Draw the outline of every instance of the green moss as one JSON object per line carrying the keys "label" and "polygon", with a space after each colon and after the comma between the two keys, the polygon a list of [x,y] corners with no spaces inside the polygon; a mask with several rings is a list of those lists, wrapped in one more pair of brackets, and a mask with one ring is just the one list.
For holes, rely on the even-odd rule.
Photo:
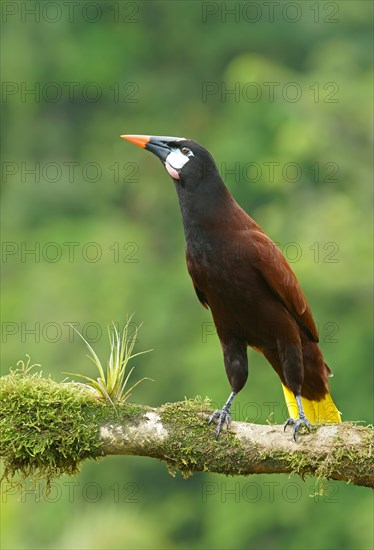
{"label": "green moss", "polygon": [[[372,426],[361,427],[349,422],[346,422],[341,425],[339,433],[335,439],[332,452],[319,464],[316,470],[316,476],[319,478],[329,478],[332,472],[338,472],[344,469],[346,476],[350,467],[356,478],[365,477],[369,463],[371,459],[371,454],[374,443],[374,438]],[[362,432],[362,437],[360,446],[350,444],[349,431],[354,425],[357,432]],[[344,436],[347,431],[347,437]]]}
{"label": "green moss", "polygon": [[[355,479],[366,476],[369,459],[367,448],[371,452],[373,445],[373,432],[370,426],[362,427],[354,426],[359,432],[362,430],[363,435],[360,446],[350,444],[349,432],[354,424],[346,421],[339,426],[339,433],[331,446],[331,452],[323,457],[319,455],[314,456],[309,452],[298,450],[291,452],[270,451],[266,453],[262,453],[261,458],[267,467],[272,466],[276,470],[278,464],[287,463],[288,465],[287,471],[291,474],[298,474],[303,480],[306,474],[312,474],[316,478],[318,482],[322,482],[321,487],[323,491],[323,482],[339,472],[344,471],[345,479],[351,470]],[[314,426],[312,431],[318,438],[318,428],[321,426]],[[345,432],[347,432],[347,437],[344,436]]]}
{"label": "green moss", "polygon": [[288,465],[286,470],[290,475],[295,474],[299,475],[303,480],[307,473],[309,473],[319,467],[319,459],[317,458],[313,460],[310,455],[302,451],[297,450],[291,453],[279,451],[269,451],[265,453],[261,453],[259,458],[262,460],[264,465],[268,471],[276,471],[282,468],[286,464]]}
{"label": "green moss", "polygon": [[29,369],[15,371],[0,379],[0,400],[1,404],[0,423],[1,434],[0,449],[0,456],[4,459],[5,467],[4,477],[9,478],[18,473],[23,478],[31,476],[35,479],[45,478],[48,482],[64,473],[75,474],[79,471],[80,462],[86,458],[97,459],[101,454],[98,430],[100,423],[134,418],[141,410],[144,414],[144,408],[133,405],[123,405],[114,407],[110,404],[96,399],[83,385],[74,383],[57,383],[50,379],[43,378],[41,373],[29,374]]}
{"label": "green moss", "polygon": [[[119,405],[99,400],[85,385],[74,383],[57,383],[37,373],[31,375],[26,367],[0,379],[0,427],[1,431],[0,454],[5,463],[4,475],[8,479],[18,473],[23,478],[46,479],[47,483],[64,473],[77,474],[82,460],[98,458],[104,454],[99,437],[99,426],[107,424],[134,424],[143,420],[148,407],[126,403]],[[166,460],[170,473],[174,474],[177,469],[187,478],[194,471],[209,471],[231,475],[249,474],[253,472],[253,464],[257,465],[257,473],[282,471],[303,476],[308,473],[324,479],[343,471],[353,478],[365,477],[373,444],[373,431],[365,427],[355,427],[361,434],[362,442],[360,446],[350,444],[349,434],[353,424],[346,423],[339,426],[339,433],[329,456],[313,455],[296,446],[294,452],[266,451],[255,445],[245,446],[233,433],[223,430],[219,439],[215,440],[215,426],[207,423],[211,412],[209,400],[196,399],[178,403],[168,403],[161,408],[161,418],[168,433],[162,448],[149,455]],[[311,433],[308,437],[318,437],[318,433]]]}
{"label": "green moss", "polygon": [[215,426],[207,424],[208,415],[212,412],[209,407],[210,403],[208,399],[197,398],[180,403],[170,403],[163,406],[162,420],[166,428],[170,426],[170,435],[167,440],[165,453],[168,457],[168,469],[173,476],[177,468],[185,478],[192,475],[193,471],[212,471],[224,473],[228,475],[237,475],[241,473],[241,462],[245,471],[245,464],[248,460],[248,451],[245,451],[240,441],[231,433],[224,430],[218,440],[215,439]]}
{"label": "green moss", "polygon": [[[168,458],[168,468],[171,474],[175,476],[175,470],[179,470],[184,476],[189,476],[195,471],[211,471],[228,475],[250,474],[248,464],[258,464],[258,473],[283,471],[291,474],[297,474],[303,479],[307,474],[315,476],[319,482],[340,471],[340,465],[345,473],[348,468],[354,468],[355,475],[364,476],[368,461],[367,451],[360,451],[348,443],[349,438],[341,434],[342,424],[330,454],[323,456],[319,454],[314,455],[296,447],[294,451],[269,450],[265,452],[256,445],[244,447],[238,438],[231,432],[223,431],[217,442],[215,438],[215,426],[209,425],[207,420],[211,411],[209,401],[198,398],[180,403],[174,403],[166,404],[163,408],[162,419],[166,428],[170,425],[169,436],[166,443],[165,454]],[[314,426],[309,436],[318,438],[318,426]],[[344,430],[350,431],[352,424],[346,423]],[[363,449],[371,448],[363,439]],[[373,444],[373,433],[369,432],[370,443]],[[367,426],[362,431],[367,434]]]}

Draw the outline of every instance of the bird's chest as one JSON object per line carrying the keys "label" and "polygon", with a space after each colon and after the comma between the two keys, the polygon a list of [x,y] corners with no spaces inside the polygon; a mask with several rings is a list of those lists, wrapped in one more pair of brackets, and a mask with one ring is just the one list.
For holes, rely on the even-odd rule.
{"label": "bird's chest", "polygon": [[186,253],[188,270],[196,285],[208,295],[211,295],[213,299],[225,297],[232,301],[238,299],[243,299],[245,295],[249,298],[251,294],[251,290],[254,286],[254,282],[255,275],[251,266],[247,259],[244,261],[243,251],[239,242],[221,240],[221,241],[205,239],[198,242],[188,243]]}
{"label": "bird's chest", "polygon": [[211,282],[216,279],[223,280],[228,273],[232,271],[233,265],[232,251],[229,244],[225,242],[220,242],[204,239],[187,244],[186,254],[188,270],[193,279],[197,282],[203,283],[204,281]]}
{"label": "bird's chest", "polygon": [[196,247],[196,243],[187,247],[187,262],[188,270],[196,287],[201,291],[211,310],[218,334],[222,337],[230,333],[240,334],[249,345],[262,346],[263,340],[260,328],[273,317],[269,308],[269,291],[248,250],[243,250],[234,240],[217,242],[206,240]]}

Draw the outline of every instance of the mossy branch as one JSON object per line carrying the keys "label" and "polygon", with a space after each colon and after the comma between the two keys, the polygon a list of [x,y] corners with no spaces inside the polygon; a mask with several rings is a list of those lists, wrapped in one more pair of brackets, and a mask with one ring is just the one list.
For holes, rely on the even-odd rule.
{"label": "mossy branch", "polygon": [[216,472],[228,475],[242,475],[265,473],[296,473],[303,477],[307,474],[321,478],[328,478],[370,487],[374,487],[374,463],[372,459],[373,431],[371,427],[364,427],[347,423],[317,427],[309,434],[303,435],[298,445],[293,441],[291,433],[284,433],[282,425],[259,425],[234,421],[216,442],[214,427],[208,425],[209,403],[200,399],[164,405],[156,410],[146,406],[130,404],[116,405],[115,410],[112,404],[95,399],[86,386],[74,383],[59,384],[38,374],[31,375],[17,371],[1,379],[0,399],[1,403],[1,433],[0,456],[5,460],[5,474],[8,478],[19,472],[22,476],[45,477],[48,481],[64,473],[75,474],[81,461],[88,458],[95,459],[108,455],[133,455],[153,457],[165,461],[171,473],[178,469],[185,476],[198,471]]}

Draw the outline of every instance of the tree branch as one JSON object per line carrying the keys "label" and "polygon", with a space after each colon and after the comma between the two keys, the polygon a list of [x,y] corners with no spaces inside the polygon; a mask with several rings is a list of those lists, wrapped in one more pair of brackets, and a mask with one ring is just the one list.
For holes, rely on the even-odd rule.
{"label": "tree branch", "polygon": [[[137,422],[104,424],[100,428],[100,437],[103,455],[131,455],[155,457],[166,462],[169,467],[178,469],[187,474],[199,471],[206,471],[234,475],[242,475],[266,473],[297,473],[303,477],[307,474],[320,477],[344,481],[363,486],[374,487],[374,463],[371,456],[373,441],[373,431],[369,428],[346,423],[318,427],[311,433],[300,436],[300,443],[294,442],[290,431],[285,433],[282,425],[259,425],[242,422],[231,422],[229,431],[221,434],[220,439],[216,441],[213,427],[207,427],[208,413],[196,412],[196,407],[191,407],[191,402],[166,405],[158,409],[148,409]],[[190,409],[194,410],[190,417],[186,412]]]}
{"label": "tree branch", "polygon": [[56,383],[38,373],[31,375],[26,371],[17,371],[1,378],[0,395],[1,406],[0,419],[0,455],[5,461],[5,477],[10,478],[18,472],[24,477],[34,476],[45,477],[48,482],[64,473],[77,474],[80,463],[87,458],[95,459],[108,455],[132,455],[153,457],[165,461],[171,474],[178,470],[186,476],[199,471],[215,472],[230,475],[244,475],[264,473],[297,473],[302,477],[308,474],[321,478],[329,478],[374,488],[374,463],[372,459],[373,429],[348,423],[314,427],[311,433],[301,435],[299,444],[293,441],[292,430],[285,433],[281,425],[259,425],[242,422],[232,422],[229,430],[224,430],[217,442],[215,438],[215,427],[207,423],[210,412],[209,402],[198,399],[164,405],[157,409],[129,403],[115,405],[96,399],[87,386],[75,383]]}

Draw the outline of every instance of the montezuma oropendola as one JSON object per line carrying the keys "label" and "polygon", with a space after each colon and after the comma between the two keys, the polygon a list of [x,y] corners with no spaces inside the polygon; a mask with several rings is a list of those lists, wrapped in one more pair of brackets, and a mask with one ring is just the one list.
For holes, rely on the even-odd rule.
{"label": "montezuma oropendola", "polygon": [[323,421],[340,422],[340,414],[330,396],[328,382],[331,371],[324,361],[318,342],[318,332],[308,305],[297,278],[282,253],[260,227],[237,203],[227,189],[209,152],[193,140],[175,137],[135,135],[124,135],[120,137],[154,153],[161,160],[175,184],[182,215],[186,244],[187,266],[198,298],[204,307],[210,308],[223,351],[225,368],[232,392],[222,409],[214,412],[209,422],[217,421],[216,433],[218,437],[224,424],[228,426],[231,418],[230,409],[234,397],[245,385],[248,373],[247,345],[264,355],[281,379],[290,417],[284,426],[292,425],[294,440],[301,427],[309,428],[311,423]]}

